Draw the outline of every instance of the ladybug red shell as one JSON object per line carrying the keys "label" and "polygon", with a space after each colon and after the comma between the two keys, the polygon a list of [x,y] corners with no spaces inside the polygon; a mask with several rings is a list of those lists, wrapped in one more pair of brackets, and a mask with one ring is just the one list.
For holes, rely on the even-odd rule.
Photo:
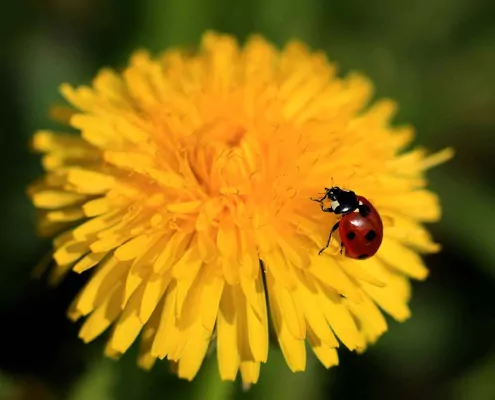
{"label": "ladybug red shell", "polygon": [[[322,211],[327,212],[332,212],[341,216],[340,220],[333,226],[329,236],[325,247],[320,250],[319,255],[329,246],[333,234],[338,228],[341,241],[341,255],[345,249],[345,255],[348,257],[361,260],[366,259],[376,254],[382,242],[383,236],[383,224],[379,213],[365,197],[356,195],[353,191],[343,190],[336,186],[331,188],[325,188],[325,196],[320,199],[311,199],[320,202]],[[325,207],[324,200],[330,200],[330,207]]]}
{"label": "ladybug red shell", "polygon": [[342,245],[345,250],[345,255],[351,258],[358,259],[365,259],[374,255],[378,250],[382,242],[383,236],[383,224],[379,214],[369,201],[365,198],[361,196],[357,196],[358,201],[363,205],[364,213],[358,209],[353,212],[344,215],[339,222],[339,232]]}

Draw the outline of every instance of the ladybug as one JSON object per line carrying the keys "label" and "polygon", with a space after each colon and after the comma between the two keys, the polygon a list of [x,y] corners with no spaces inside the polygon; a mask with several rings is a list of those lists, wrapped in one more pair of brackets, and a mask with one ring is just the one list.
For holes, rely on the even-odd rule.
{"label": "ladybug", "polygon": [[[340,255],[345,248],[345,255],[353,259],[364,260],[374,255],[378,250],[382,242],[383,236],[383,225],[382,220],[378,212],[368,200],[362,196],[358,196],[352,191],[342,189],[336,186],[329,188],[325,188],[325,196],[319,199],[310,198],[311,200],[319,202],[323,212],[331,212],[341,216],[340,220],[333,226],[330,233],[325,247],[320,250],[318,254],[321,255],[324,250],[329,247],[332,236],[338,228],[341,240]],[[330,202],[330,207],[325,207],[324,202],[327,198]]]}

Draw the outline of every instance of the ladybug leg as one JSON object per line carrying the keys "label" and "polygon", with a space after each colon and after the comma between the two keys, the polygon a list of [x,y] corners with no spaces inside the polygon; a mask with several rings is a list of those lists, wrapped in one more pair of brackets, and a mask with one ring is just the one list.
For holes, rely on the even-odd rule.
{"label": "ladybug leg", "polygon": [[331,242],[331,239],[333,234],[339,227],[340,221],[338,221],[332,228],[330,233],[328,237],[327,243],[326,243],[325,247],[324,247],[319,251],[318,255],[321,255],[323,251],[327,249],[329,246]]}
{"label": "ladybug leg", "polygon": [[324,195],[323,197],[319,199],[317,198],[310,197],[310,200],[322,203],[326,198],[327,197],[325,193],[325,197]]}
{"label": "ladybug leg", "polygon": [[343,242],[341,242],[340,253],[340,255],[343,255],[343,253],[345,249],[344,250],[344,246]]}
{"label": "ladybug leg", "polygon": [[321,207],[321,210],[324,212],[334,212],[333,208],[331,207],[325,207],[323,203],[323,202],[320,203]]}
{"label": "ladybug leg", "polygon": [[[326,194],[321,198],[316,198],[310,197],[310,200],[315,201],[320,203],[321,210],[324,212],[335,212],[335,211],[331,206],[329,207],[325,207],[323,202],[327,199],[329,199],[327,194]],[[328,190],[328,188],[325,188],[325,190]]]}
{"label": "ladybug leg", "polygon": [[310,198],[310,200],[315,201],[320,203],[321,210],[324,212],[333,212],[335,211],[331,208],[333,207],[325,207],[323,202],[327,197],[326,195],[320,199],[314,198]]}
{"label": "ladybug leg", "polygon": [[324,212],[334,212],[333,208],[331,207],[324,207],[323,203],[321,203],[321,210]]}

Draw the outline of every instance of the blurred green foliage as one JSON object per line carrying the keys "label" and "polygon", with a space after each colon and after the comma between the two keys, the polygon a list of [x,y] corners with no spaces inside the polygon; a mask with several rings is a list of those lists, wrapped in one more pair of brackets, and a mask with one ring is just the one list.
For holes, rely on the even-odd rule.
{"label": "blurred green foliage", "polygon": [[[396,1],[260,0],[233,2],[225,0],[124,0],[31,0],[4,4],[0,17],[0,142],[2,183],[0,245],[1,253],[0,286],[0,399],[121,400],[167,398],[214,399],[247,398],[277,399],[369,398],[495,400],[495,305],[491,290],[495,290],[495,210],[494,206],[495,144],[495,3],[490,0],[429,0]],[[135,367],[136,348],[117,363],[101,358],[102,340],[86,347],[77,338],[77,327],[65,319],[65,310],[85,278],[73,277],[55,289],[47,289],[44,283],[30,280],[30,272],[50,245],[34,236],[34,212],[24,193],[26,185],[41,173],[38,158],[29,152],[28,141],[34,129],[55,127],[46,110],[61,99],[56,89],[61,82],[82,83],[89,80],[101,66],[122,67],[133,48],[146,47],[156,52],[172,45],[195,45],[205,28],[232,33],[242,40],[256,31],[280,45],[292,38],[300,38],[315,48],[324,49],[343,71],[360,70],[372,78],[376,85],[376,95],[397,99],[401,107],[396,120],[415,124],[419,143],[435,150],[448,144],[458,148],[455,160],[431,173],[432,187],[440,193],[444,206],[444,220],[432,228],[438,241],[444,245],[443,253],[426,258],[432,272],[427,282],[416,285],[412,304],[413,318],[405,324],[390,323],[392,329],[363,356],[341,351],[341,366],[327,371],[310,355],[306,374],[291,374],[276,347],[271,348],[269,365],[263,366],[260,383],[244,393],[239,383],[220,383],[214,357],[209,358],[193,384],[171,377],[166,363],[158,363],[149,374]]]}

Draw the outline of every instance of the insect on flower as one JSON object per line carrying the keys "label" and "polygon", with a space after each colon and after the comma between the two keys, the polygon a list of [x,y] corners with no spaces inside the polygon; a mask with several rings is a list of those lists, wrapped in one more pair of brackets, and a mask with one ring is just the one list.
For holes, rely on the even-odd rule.
{"label": "insect on flower", "polygon": [[[68,103],[66,112],[58,112],[73,134],[43,130],[34,134],[32,146],[42,157],[45,174],[27,190],[39,215],[39,234],[53,237],[53,267],[49,269],[49,280],[56,283],[70,273],[85,273],[91,276],[67,312],[73,321],[84,319],[78,336],[87,344],[109,330],[105,354],[116,359],[126,353],[135,341],[140,341],[139,366],[147,370],[162,359],[170,362],[179,378],[193,380],[214,342],[220,378],[234,382],[239,374],[245,386],[258,382],[261,365],[268,361],[271,328],[291,371],[306,370],[307,349],[311,349],[326,368],[339,365],[338,347],[362,352],[388,329],[383,312],[402,322],[409,317],[410,279],[425,279],[429,273],[420,255],[440,250],[423,223],[438,221],[441,215],[440,198],[428,188],[425,171],[450,159],[454,153],[448,148],[429,155],[422,149],[407,149],[414,137],[413,127],[395,125],[391,122],[396,106],[393,101],[384,99],[371,102],[373,87],[371,80],[357,73],[340,76],[335,65],[322,53],[296,40],[279,49],[260,36],[253,36],[242,45],[233,37],[207,31],[196,50],[171,49],[155,56],[144,50],[136,52],[122,71],[102,69],[88,85],[77,87],[62,83],[61,91]],[[363,197],[331,185],[319,202],[324,214],[316,207],[308,207],[309,197],[321,187],[329,172],[340,182],[373,200],[374,207]],[[326,248],[337,229],[346,257],[318,257],[317,253],[334,223]],[[382,228],[388,218],[395,222],[382,239]],[[375,255],[359,264],[353,260]],[[330,224],[321,216],[334,217]]]}
{"label": "insect on flower", "polygon": [[[310,199],[320,203],[323,212],[332,212],[341,216],[340,220],[336,222],[332,228],[325,246],[319,251],[319,255],[329,247],[333,235],[338,229],[341,239],[341,244],[340,255],[345,249],[345,255],[351,258],[361,260],[366,259],[374,255],[379,249],[383,239],[383,225],[382,220],[378,212],[373,206],[365,197],[356,195],[355,192],[343,189],[334,186],[330,188],[325,188],[325,196],[319,199]],[[325,207],[324,200],[330,200],[330,207]]]}

